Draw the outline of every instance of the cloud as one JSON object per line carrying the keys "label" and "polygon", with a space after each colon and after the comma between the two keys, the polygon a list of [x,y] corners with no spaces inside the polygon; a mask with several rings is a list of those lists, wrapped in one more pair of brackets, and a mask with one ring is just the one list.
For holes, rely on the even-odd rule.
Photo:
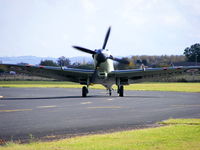
{"label": "cloud", "polygon": [[[73,43],[90,48],[96,48],[100,45],[101,47],[108,25],[112,26],[112,33],[108,43],[108,48],[114,49],[117,55],[126,55],[132,53],[127,49],[153,50],[160,49],[174,49],[180,46],[184,48],[187,43],[194,43],[200,38],[200,32],[199,28],[200,24],[200,5],[199,0],[114,0],[80,0],[76,1],[64,0],[33,0],[29,1],[23,0],[9,2],[0,0],[0,16],[1,20],[0,29],[0,40],[2,41],[0,47],[1,55],[6,55],[15,48],[22,49],[20,53],[12,52],[16,55],[23,55],[29,52],[33,55],[42,55],[41,52],[51,55],[57,55],[54,53],[66,53],[66,48],[69,53],[74,56],[76,52],[71,47]],[[168,53],[178,53],[177,51]],[[82,54],[77,51],[77,55]],[[148,54],[148,51],[142,52]]]}
{"label": "cloud", "polygon": [[87,14],[91,14],[95,13],[96,9],[95,5],[94,4],[91,0],[81,0],[82,8],[83,6],[84,10]]}
{"label": "cloud", "polygon": [[124,4],[123,9],[121,15],[127,22],[135,26],[156,26],[154,25],[171,26],[180,27],[186,24],[186,22],[184,14],[175,6],[175,2],[170,1],[158,0],[147,0],[149,1],[143,0],[131,0],[125,3]]}
{"label": "cloud", "polygon": [[178,0],[179,4],[183,6],[181,7],[185,7],[185,11],[188,13],[191,13],[195,15],[200,15],[200,4],[199,0]]}
{"label": "cloud", "polygon": [[164,24],[168,26],[181,27],[188,25],[187,24],[186,18],[180,14],[178,13],[173,13],[175,14],[165,15],[162,19]]}

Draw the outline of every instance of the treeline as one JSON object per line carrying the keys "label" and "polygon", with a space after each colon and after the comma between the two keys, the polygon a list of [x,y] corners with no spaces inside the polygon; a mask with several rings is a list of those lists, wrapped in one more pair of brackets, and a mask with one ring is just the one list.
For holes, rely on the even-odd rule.
{"label": "treeline", "polygon": [[[183,53],[184,55],[170,55],[153,56],[143,55],[139,56],[139,55],[128,57],[121,58],[129,61],[131,65],[127,65],[119,63],[115,63],[115,69],[131,69],[138,68],[142,65],[148,67],[167,67],[175,65],[187,65],[186,61],[187,62],[195,62],[188,65],[199,65],[198,62],[200,62],[200,44],[198,43],[194,44],[189,47],[185,48],[184,52]],[[40,65],[49,66],[64,66],[72,68],[89,69],[94,69],[94,67],[93,63],[73,63],[73,65],[70,61],[70,59],[63,56],[62,56],[58,58],[57,62],[55,62],[51,60],[42,60],[40,63]]]}
{"label": "treeline", "polygon": [[[156,56],[140,55],[142,56],[137,55],[139,56],[123,57],[125,58],[121,58],[129,61],[131,65],[122,64],[120,63],[114,63],[115,69],[131,69],[138,68],[142,65],[144,65],[148,67],[164,67],[171,66],[178,62],[184,62],[186,61],[186,57],[182,55],[173,55],[167,56],[169,55]],[[39,65],[48,66],[63,66],[71,68],[88,69],[94,69],[94,64],[90,62],[91,63],[71,63],[69,58],[63,56],[58,58],[57,62],[55,62],[51,60],[42,60]]]}
{"label": "treeline", "polygon": [[90,63],[82,63],[74,62],[76,63],[71,63],[70,59],[63,56],[62,56],[58,58],[56,62],[52,60],[42,60],[39,65],[45,66],[49,66],[64,67],[72,68],[83,69],[94,69],[94,64]]}
{"label": "treeline", "polygon": [[129,58],[126,57],[122,59],[125,59],[131,62],[131,65],[129,66],[127,66],[123,64],[117,64],[116,67],[118,69],[129,69],[138,68],[142,65],[146,66],[147,67],[154,67],[152,68],[159,67],[166,67],[171,66],[178,62],[185,62],[186,60],[185,56],[181,55],[169,55],[171,56],[165,55],[158,56],[154,55],[156,56],[140,55],[142,56],[136,55],[138,56],[132,56]]}

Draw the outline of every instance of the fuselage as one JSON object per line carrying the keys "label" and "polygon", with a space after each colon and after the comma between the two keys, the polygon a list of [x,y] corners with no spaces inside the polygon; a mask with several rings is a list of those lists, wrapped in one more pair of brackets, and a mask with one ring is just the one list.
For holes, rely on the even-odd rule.
{"label": "fuselage", "polygon": [[108,73],[112,72],[113,70],[114,72],[114,64],[112,59],[109,59],[109,58],[111,55],[110,51],[106,49],[102,49],[98,50],[94,50],[98,53],[94,55],[93,54],[94,62],[94,67],[96,68],[97,65],[100,61],[100,64],[98,68],[98,77],[100,78],[96,79],[96,83],[101,84],[106,88],[109,89],[111,89],[113,84],[115,84],[114,80],[108,79],[107,76],[108,78]]}

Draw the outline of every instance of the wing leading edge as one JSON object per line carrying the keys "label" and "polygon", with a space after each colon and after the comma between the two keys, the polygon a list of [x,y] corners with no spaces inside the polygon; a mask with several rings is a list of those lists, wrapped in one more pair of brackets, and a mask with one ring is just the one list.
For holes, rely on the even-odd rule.
{"label": "wing leading edge", "polygon": [[[69,68],[53,67],[49,66],[45,66],[25,65],[5,64],[0,64],[0,68],[7,71],[15,71],[19,73],[23,73],[38,76],[57,79],[60,80],[76,82],[78,83],[87,85],[94,72],[94,70],[79,69]],[[120,79],[122,81],[126,84],[138,82],[149,81],[156,78],[156,79],[165,77],[176,76],[181,75],[185,73],[200,70],[200,66],[191,66],[185,67],[179,66],[181,67],[174,67],[154,68],[139,69],[121,70],[115,70],[108,74],[108,78],[116,80],[116,79]]]}
{"label": "wing leading edge", "polygon": [[146,81],[150,81],[153,79],[158,78],[156,79],[160,78],[174,76],[178,76],[188,72],[197,71],[199,71],[200,70],[200,66],[191,66],[185,67],[179,66],[181,67],[173,67],[155,68],[150,68],[140,69],[122,70],[116,70],[110,73],[109,76],[111,78],[115,77],[116,79],[120,79],[128,82],[129,83],[141,82]]}
{"label": "wing leading edge", "polygon": [[70,81],[79,83],[84,84],[92,75],[94,71],[94,70],[77,69],[69,68],[45,66],[26,65],[21,65],[7,64],[0,64],[0,68],[7,71],[15,71],[19,73],[23,73],[31,75],[39,76],[43,77],[52,78],[60,80]]}

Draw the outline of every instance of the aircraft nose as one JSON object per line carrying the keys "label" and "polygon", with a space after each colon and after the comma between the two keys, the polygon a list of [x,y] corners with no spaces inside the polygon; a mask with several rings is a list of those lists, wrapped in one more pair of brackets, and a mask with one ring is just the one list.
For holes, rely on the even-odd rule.
{"label": "aircraft nose", "polygon": [[103,53],[99,53],[97,56],[97,58],[96,58],[98,62],[105,62],[106,61],[106,57]]}

